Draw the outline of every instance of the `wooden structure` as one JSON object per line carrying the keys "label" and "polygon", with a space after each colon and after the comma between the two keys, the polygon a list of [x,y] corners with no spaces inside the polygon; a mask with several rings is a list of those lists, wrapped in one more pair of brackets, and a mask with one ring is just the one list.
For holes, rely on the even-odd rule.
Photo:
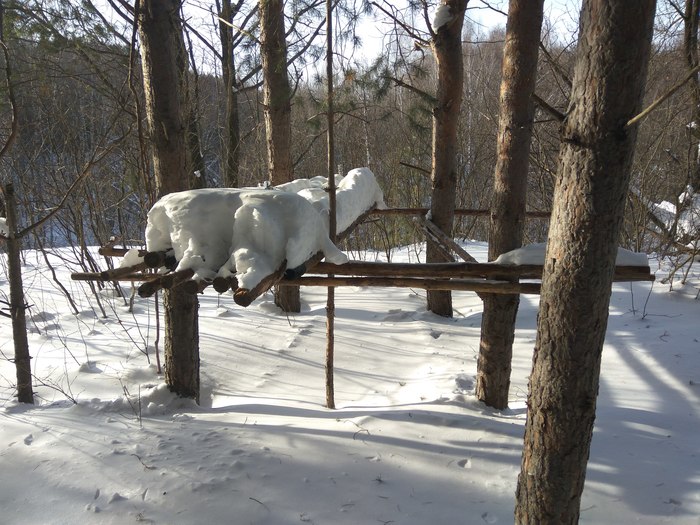
{"label": "wooden structure", "polygon": [[[192,269],[176,271],[177,261],[169,252],[141,252],[144,261],[134,266],[93,273],[73,273],[72,279],[77,280],[142,282],[138,289],[140,297],[150,297],[159,290],[177,287],[192,294],[199,293],[211,286],[220,294],[232,289],[235,302],[245,308],[274,285],[289,285],[330,287],[347,286],[402,287],[430,290],[472,291],[477,293],[526,294],[539,294],[542,265],[508,265],[477,262],[424,217],[428,209],[416,208],[383,210],[370,210],[337,237],[340,242],[370,215],[398,214],[420,216],[419,223],[427,235],[437,242],[446,253],[455,253],[464,261],[449,263],[390,263],[353,261],[340,265],[321,262],[322,254],[317,254],[306,262],[304,275],[300,276],[286,269],[286,261],[251,290],[239,288],[235,277],[199,281],[193,280],[194,273]],[[614,281],[653,281],[654,277],[648,266],[616,266]],[[106,256],[123,256],[127,250],[107,246],[100,249],[99,254]],[[457,210],[456,215],[488,216],[488,210]],[[527,215],[534,218],[547,218],[549,213],[535,212]]]}

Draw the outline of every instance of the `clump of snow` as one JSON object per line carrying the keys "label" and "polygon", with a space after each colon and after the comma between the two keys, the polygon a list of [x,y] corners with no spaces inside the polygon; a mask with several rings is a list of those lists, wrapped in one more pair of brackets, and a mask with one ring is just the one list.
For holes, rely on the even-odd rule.
{"label": "clump of snow", "polygon": [[347,263],[347,257],[329,240],[327,227],[313,205],[297,194],[271,191],[265,193],[243,194],[241,207],[235,213],[232,242],[232,254],[228,263],[219,270],[219,275],[226,276],[235,272],[240,288],[251,289],[266,276],[275,272],[286,259],[287,268],[297,268],[319,251],[323,252],[326,260],[338,264]]}
{"label": "clump of snow", "polygon": [[432,22],[432,27],[433,31],[437,32],[441,27],[447,24],[452,20],[453,16],[450,11],[450,7],[446,4],[441,4],[438,8],[435,13]]}
{"label": "clump of snow", "polygon": [[[494,262],[498,264],[511,265],[543,265],[545,259],[546,243],[535,243],[523,247],[500,255]],[[617,252],[616,265],[621,266],[649,266],[647,255],[643,253],[637,253],[620,247]]]}
{"label": "clump of snow", "polygon": [[139,255],[139,249],[133,248],[127,251],[122,260],[120,264],[121,268],[131,267],[143,262],[143,257]]}
{"label": "clump of snow", "polygon": [[2,217],[0,217],[0,236],[7,237],[9,234],[9,229],[7,225],[6,219]]}
{"label": "clump of snow", "polygon": [[[301,179],[270,189],[249,188],[239,189],[201,189],[169,194],[158,201],[149,212],[146,230],[146,243],[149,251],[172,251],[178,263],[177,270],[191,269],[195,271],[195,279],[208,279],[236,274],[240,288],[252,289],[262,278],[278,269],[286,259],[286,268],[295,269],[317,252],[322,252],[328,261],[340,264],[348,259],[333,245],[328,236],[328,196],[323,187],[328,182],[323,176],[310,179]],[[372,172],[365,167],[351,171],[339,181],[337,193],[337,217],[338,231],[343,231],[363,213],[374,206],[384,206],[382,193]]]}

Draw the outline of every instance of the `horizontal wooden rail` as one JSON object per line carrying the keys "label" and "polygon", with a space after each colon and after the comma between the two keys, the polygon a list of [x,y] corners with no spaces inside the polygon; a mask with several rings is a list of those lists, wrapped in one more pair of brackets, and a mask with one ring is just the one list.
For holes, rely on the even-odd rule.
{"label": "horizontal wooden rail", "polygon": [[[369,212],[369,215],[426,215],[430,208],[387,208],[385,209],[375,209]],[[456,209],[454,213],[457,216],[489,216],[491,211],[487,209]],[[528,211],[524,214],[527,218],[538,219],[547,219],[551,216],[551,212],[547,211]]]}
{"label": "horizontal wooden rail", "polygon": [[515,283],[506,281],[477,279],[442,279],[399,277],[305,277],[284,281],[284,284],[304,286],[335,287],[348,286],[353,287],[390,287],[411,288],[434,290],[472,291],[480,293],[521,294],[539,294],[540,283]]}

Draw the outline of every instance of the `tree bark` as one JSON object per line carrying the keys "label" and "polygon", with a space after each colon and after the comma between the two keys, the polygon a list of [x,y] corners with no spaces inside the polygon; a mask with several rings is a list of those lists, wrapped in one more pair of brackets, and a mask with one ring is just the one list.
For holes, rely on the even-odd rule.
{"label": "tree bark", "polygon": [[[291,92],[287,69],[287,51],[284,16],[284,2],[280,0],[260,0],[259,6],[260,16],[264,108],[269,175],[269,180],[272,185],[282,184],[293,180],[293,165],[291,151]],[[275,291],[275,304],[287,312],[299,312],[301,307],[299,286],[278,286]]]}
{"label": "tree bark", "polygon": [[515,522],[521,524],[573,524],[578,522],[581,498],[593,429],[602,349],[606,329],[615,258],[629,183],[636,129],[625,123],[639,111],[648,62],[655,9],[655,0],[583,0],[581,27],[569,112],[561,133],[562,140],[550,231],[543,276],[537,338],[530,383],[523,455],[516,497]]}
{"label": "tree bark", "polygon": [[17,236],[17,225],[16,202],[13,184],[7,184],[4,189],[7,225],[9,232],[6,240],[8,261],[8,275],[10,286],[10,311],[14,350],[14,361],[16,370],[18,402],[34,404],[31,369],[31,360],[27,335],[26,318],[26,307],[21,268],[21,238]]}
{"label": "tree bark", "polygon": [[[182,75],[183,68],[181,62],[187,60],[184,46],[178,0],[146,0],[138,14],[138,22],[142,53],[142,64],[147,116],[153,147],[154,173],[159,198],[168,193],[190,189],[193,185],[192,176],[188,169],[187,131],[184,86]],[[164,291],[165,329],[165,380],[170,390],[184,397],[199,398],[198,298],[175,289]]]}
{"label": "tree bark", "polygon": [[[220,20],[219,27],[222,55],[222,80],[225,92],[225,109],[224,126],[222,142],[222,178],[224,187],[239,187],[239,163],[240,124],[237,93],[235,89],[235,79],[236,71],[233,52],[233,28]],[[233,19],[233,9],[231,0],[222,0],[221,7],[217,1],[220,18],[230,23]]]}
{"label": "tree bark", "polygon": [[[437,65],[437,104],[433,110],[432,161],[432,195],[430,211],[430,220],[446,234],[452,236],[456,198],[457,167],[456,163],[457,131],[463,95],[463,69],[461,36],[465,12],[468,0],[448,0],[444,3],[450,8],[450,20],[437,29],[432,42],[432,46]],[[442,316],[451,317],[453,313],[451,295],[450,291],[429,291],[427,295],[427,306],[429,311]],[[449,262],[437,244],[428,239],[427,243],[426,262]]]}
{"label": "tree bark", "polygon": [[[488,256],[490,261],[507,252],[521,247],[525,218],[529,157],[534,111],[532,96],[536,85],[538,53],[543,15],[543,1],[510,0],[503,57],[497,154],[494,182],[494,195],[491,209]],[[480,351],[477,368],[476,396],[489,406],[499,409],[507,408],[510,381],[512,352],[516,319],[519,303],[519,295],[489,295],[482,296],[484,308],[481,327]]]}
{"label": "tree bark", "polygon": [[[697,67],[700,62],[698,55],[698,33],[700,10],[700,0],[686,0],[685,4],[684,21],[684,52],[689,72]],[[700,146],[695,134],[691,133],[693,149],[693,163],[690,167],[688,181],[695,191],[700,191]],[[700,77],[696,71],[692,79],[688,84],[692,100],[691,122],[700,127]],[[698,127],[691,129],[697,133]]]}

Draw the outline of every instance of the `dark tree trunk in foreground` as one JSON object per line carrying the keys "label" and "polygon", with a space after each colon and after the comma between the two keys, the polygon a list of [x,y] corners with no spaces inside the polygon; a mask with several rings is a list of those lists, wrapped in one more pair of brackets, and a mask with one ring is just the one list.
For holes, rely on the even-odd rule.
{"label": "dark tree trunk in foreground", "polygon": [[[269,180],[272,186],[293,181],[293,166],[291,152],[291,93],[287,69],[287,48],[285,36],[284,5],[283,0],[260,0],[259,7],[260,15],[264,105],[269,173]],[[299,286],[278,286],[275,292],[275,303],[286,312],[299,312],[301,308]]]}
{"label": "dark tree trunk in foreground", "polygon": [[[159,197],[172,192],[186,190],[192,188],[192,175],[188,170],[186,111],[183,80],[179,63],[186,60],[178,0],[145,0],[138,16],[139,35],[141,40],[143,76],[147,114],[153,147],[154,171]],[[199,371],[198,300],[196,295],[187,294],[175,288],[164,292],[165,326],[165,380],[170,390],[184,397],[199,398]]]}
{"label": "dark tree trunk in foreground", "polygon": [[17,236],[17,220],[15,192],[13,184],[7,184],[4,189],[6,218],[9,232],[6,241],[8,264],[8,276],[10,287],[10,312],[12,328],[14,351],[14,361],[16,370],[18,402],[34,404],[31,369],[31,360],[27,335],[26,318],[26,311],[27,307],[24,294],[21,267],[21,238]]}
{"label": "dark tree trunk in foreground", "polygon": [[[433,223],[449,236],[452,236],[456,198],[457,167],[456,163],[457,143],[457,132],[463,96],[463,67],[461,34],[468,0],[448,0],[444,3],[449,7],[451,17],[449,21],[436,30],[432,43],[438,73],[437,84],[437,104],[433,111],[432,164],[432,193],[430,217]],[[427,306],[430,311],[441,316],[451,317],[453,313],[451,295],[450,291],[428,291],[427,296]],[[426,262],[447,262],[441,250],[432,240],[427,240]]]}
{"label": "dark tree trunk in foreground", "polygon": [[655,0],[583,0],[581,28],[568,116],[562,128],[562,143],[542,285],[537,339],[530,382],[522,464],[518,482],[515,521],[520,524],[577,524],[593,429],[602,350],[605,335],[615,258],[628,188],[636,129],[625,125],[639,110],[647,68],[655,9]]}
{"label": "dark tree trunk in foreground", "polygon": [[[527,175],[534,109],[532,98],[536,81],[538,52],[543,14],[543,0],[510,0],[502,72],[498,143],[489,237],[489,262],[508,251],[521,247],[526,207]],[[477,398],[496,409],[507,408],[511,369],[512,347],[520,295],[486,294],[482,296],[484,307],[482,320],[476,391]]]}
{"label": "dark tree trunk in foreground", "polygon": [[[686,0],[684,14],[684,52],[688,69],[692,70],[697,67],[700,62],[698,55],[698,30],[700,22],[700,0]],[[688,83],[691,96],[692,107],[691,120],[696,126],[700,125],[700,77],[697,72]],[[698,142],[697,136],[693,136],[692,141],[694,147],[692,149],[694,158],[689,172],[688,181],[695,191],[700,191],[700,146]],[[697,132],[697,127],[692,129]]]}

